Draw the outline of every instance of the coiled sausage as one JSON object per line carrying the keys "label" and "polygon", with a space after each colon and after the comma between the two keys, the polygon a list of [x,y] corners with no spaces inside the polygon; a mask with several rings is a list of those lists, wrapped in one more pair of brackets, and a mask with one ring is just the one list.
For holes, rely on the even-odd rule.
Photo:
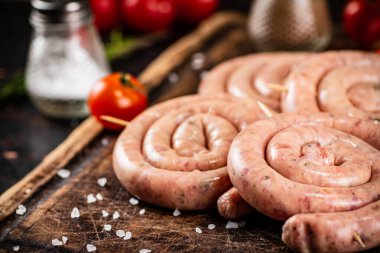
{"label": "coiled sausage", "polygon": [[173,99],[150,108],[135,118],[121,134],[114,147],[113,162],[116,175],[122,184],[129,192],[147,202],[161,206],[186,210],[198,210],[215,207],[218,198],[232,187],[231,186],[226,167],[227,154],[231,143],[236,134],[250,123],[264,117],[256,102],[237,99],[227,95],[209,96],[194,95]]}
{"label": "coiled sausage", "polygon": [[251,98],[259,100],[275,110],[280,111],[280,93],[271,89],[266,85],[269,83],[282,84],[294,66],[312,54],[308,53],[261,53],[251,55],[238,57],[224,62],[212,69],[201,82],[198,91],[201,94],[205,94],[228,93],[237,97]]}
{"label": "coiled sausage", "polygon": [[337,114],[339,113],[357,117],[373,119],[380,118],[380,56],[376,54],[372,53],[356,51],[329,51],[331,52],[321,53],[298,65],[289,75],[285,82],[288,92],[284,92],[281,104],[282,112],[318,112],[323,111]]}

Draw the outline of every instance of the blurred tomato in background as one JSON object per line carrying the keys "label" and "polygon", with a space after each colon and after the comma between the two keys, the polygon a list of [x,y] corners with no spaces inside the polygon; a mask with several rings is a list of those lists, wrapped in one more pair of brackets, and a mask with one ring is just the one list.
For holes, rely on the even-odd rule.
{"label": "blurred tomato in background", "polygon": [[365,48],[370,49],[376,49],[380,48],[380,0],[348,0],[343,12],[343,22],[346,33],[355,41],[360,45]]}
{"label": "blurred tomato in background", "polygon": [[166,30],[173,26],[175,21],[179,21],[191,24],[195,24],[203,20],[213,14],[219,6],[219,0],[90,0],[90,4],[94,15],[95,24],[99,31],[106,32],[118,27],[120,24],[135,31],[148,33]]}
{"label": "blurred tomato in background", "polygon": [[153,32],[165,30],[169,28],[172,24],[175,18],[175,8],[173,0],[121,0],[121,4],[122,18],[125,24],[131,28],[137,31],[144,32]]}
{"label": "blurred tomato in background", "polygon": [[99,31],[104,32],[104,31],[108,31],[117,26],[119,22],[118,0],[90,0],[90,5],[93,12],[95,24]]}

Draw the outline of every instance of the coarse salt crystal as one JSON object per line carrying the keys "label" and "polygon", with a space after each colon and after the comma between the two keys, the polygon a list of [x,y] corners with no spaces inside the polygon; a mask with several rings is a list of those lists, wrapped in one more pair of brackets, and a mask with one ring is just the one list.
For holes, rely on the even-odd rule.
{"label": "coarse salt crystal", "polygon": [[108,145],[109,141],[107,138],[102,138],[101,140],[101,144],[104,146]]}
{"label": "coarse salt crystal", "polygon": [[196,53],[192,56],[192,60],[191,65],[192,69],[197,70],[198,70],[204,67],[205,59],[205,55],[202,53],[198,53],[200,52]]}
{"label": "coarse salt crystal", "polygon": [[120,216],[119,212],[117,211],[115,211],[113,215],[113,219],[118,219]]}
{"label": "coarse salt crystal", "polygon": [[103,210],[102,211],[102,216],[104,217],[108,217],[109,215],[109,213],[107,211]]}
{"label": "coarse salt crystal", "polygon": [[225,227],[227,229],[237,229],[239,227],[237,222],[228,221]]}
{"label": "coarse salt crystal", "polygon": [[122,239],[127,240],[131,239],[132,235],[133,234],[129,231],[127,231],[124,238]]}
{"label": "coarse salt crystal", "polygon": [[174,215],[175,217],[181,215],[181,212],[177,209],[175,209],[173,213],[173,217]]}
{"label": "coarse salt crystal", "polygon": [[103,196],[99,193],[96,194],[96,199],[99,200],[103,200]]}
{"label": "coarse salt crystal", "polygon": [[69,170],[65,169],[60,169],[57,171],[57,175],[62,178],[65,179],[69,177],[71,173]]}
{"label": "coarse salt crystal", "polygon": [[87,203],[92,203],[96,202],[96,199],[94,195],[93,194],[89,194],[87,197]]}
{"label": "coarse salt crystal", "polygon": [[148,249],[141,249],[140,248],[139,253],[149,253],[152,251]]}
{"label": "coarse salt crystal", "polygon": [[25,190],[25,193],[28,194],[32,192],[32,190],[33,189],[29,188]]}
{"label": "coarse salt crystal", "polygon": [[96,246],[91,244],[87,244],[86,248],[88,252],[91,252],[96,251]]}
{"label": "coarse salt crystal", "polygon": [[66,236],[62,236],[62,240],[63,244],[67,244],[66,243],[68,239]]}
{"label": "coarse salt crystal", "polygon": [[102,187],[104,187],[105,186],[107,182],[107,178],[103,177],[101,179],[100,177],[97,181],[98,185]]}
{"label": "coarse salt crystal", "polygon": [[111,225],[107,224],[104,225],[104,230],[106,231],[110,231],[112,227]]}
{"label": "coarse salt crystal", "polygon": [[20,247],[18,246],[13,246],[13,251],[17,251],[15,252],[19,251]]}
{"label": "coarse salt crystal", "polygon": [[145,214],[145,209],[141,209],[139,212],[140,216],[141,215]]}
{"label": "coarse salt crystal", "polygon": [[60,246],[64,243],[63,242],[57,239],[53,239],[52,241],[52,245],[55,246]]}
{"label": "coarse salt crystal", "polygon": [[125,232],[126,231],[121,230],[117,230],[116,233],[117,236],[120,237],[124,237],[126,235]]}
{"label": "coarse salt crystal", "polygon": [[139,200],[135,198],[133,198],[133,197],[129,199],[129,203],[132,205],[137,205],[139,202]]}
{"label": "coarse salt crystal", "polygon": [[216,227],[215,224],[209,224],[208,227],[208,229],[212,230],[213,229]]}
{"label": "coarse salt crystal", "polygon": [[198,227],[195,228],[196,233],[202,233],[202,230]]}
{"label": "coarse salt crystal", "polygon": [[74,207],[71,213],[71,218],[76,218],[80,217],[80,213],[78,208],[76,207]]}
{"label": "coarse salt crystal", "polygon": [[178,74],[173,72],[174,73],[169,74],[168,79],[170,83],[174,83],[178,82],[179,79]]}
{"label": "coarse salt crystal", "polygon": [[21,206],[20,204],[16,210],[16,214],[20,215],[24,215],[25,214],[27,210],[25,206],[21,204]]}

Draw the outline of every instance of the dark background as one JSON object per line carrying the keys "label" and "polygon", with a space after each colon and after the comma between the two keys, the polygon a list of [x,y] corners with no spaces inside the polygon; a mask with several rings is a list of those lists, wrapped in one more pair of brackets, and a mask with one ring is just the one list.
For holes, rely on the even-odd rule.
{"label": "dark background", "polygon": [[[39,114],[26,97],[0,104],[0,194],[16,182],[40,162],[44,156],[61,142],[80,121],[76,120],[65,121],[48,119]],[[21,0],[0,0],[0,88],[12,74],[23,69],[25,65],[31,32],[31,28],[28,22],[29,15],[31,10],[29,1]],[[148,63],[178,38],[192,29],[192,27],[186,27],[177,23],[165,39],[147,48],[138,51],[111,63],[114,70],[121,70],[128,71],[136,75],[141,72]],[[220,9],[233,9],[245,13],[249,11],[251,0],[221,0]],[[340,27],[340,19],[345,0],[329,1],[331,17],[336,26]],[[9,154],[16,156],[9,158]]]}

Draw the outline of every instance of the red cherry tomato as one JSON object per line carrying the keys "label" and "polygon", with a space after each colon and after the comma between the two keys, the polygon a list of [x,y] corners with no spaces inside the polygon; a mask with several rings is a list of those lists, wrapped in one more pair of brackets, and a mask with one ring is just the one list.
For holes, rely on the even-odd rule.
{"label": "red cherry tomato", "polygon": [[130,27],[135,30],[142,32],[153,32],[160,31],[168,29],[171,25],[175,17],[175,8],[173,0],[122,0],[121,3],[122,18],[125,23]]}
{"label": "red cherry tomato", "polygon": [[374,47],[374,44],[376,44],[380,37],[379,18],[380,20],[380,0],[350,0],[345,7],[343,14],[343,21],[344,27],[348,35],[362,46],[368,48]]}
{"label": "red cherry tomato", "polygon": [[176,0],[176,6],[179,18],[180,19],[186,22],[193,23],[195,23],[200,21],[206,18],[212,14],[216,9],[218,7],[219,1],[220,0]]}
{"label": "red cherry tomato", "polygon": [[120,130],[124,127],[101,119],[101,115],[109,116],[128,121],[132,120],[136,116],[146,108],[147,104],[147,98],[145,94],[145,90],[143,86],[136,78],[129,74],[117,73],[113,73],[96,82],[92,88],[88,100],[88,106],[92,115],[96,117],[102,124],[105,127],[112,130]]}
{"label": "red cherry tomato", "polygon": [[98,29],[100,31],[106,31],[110,30],[115,27],[116,27],[119,21],[119,17],[117,0],[90,0],[90,5],[93,12],[95,25]]}

